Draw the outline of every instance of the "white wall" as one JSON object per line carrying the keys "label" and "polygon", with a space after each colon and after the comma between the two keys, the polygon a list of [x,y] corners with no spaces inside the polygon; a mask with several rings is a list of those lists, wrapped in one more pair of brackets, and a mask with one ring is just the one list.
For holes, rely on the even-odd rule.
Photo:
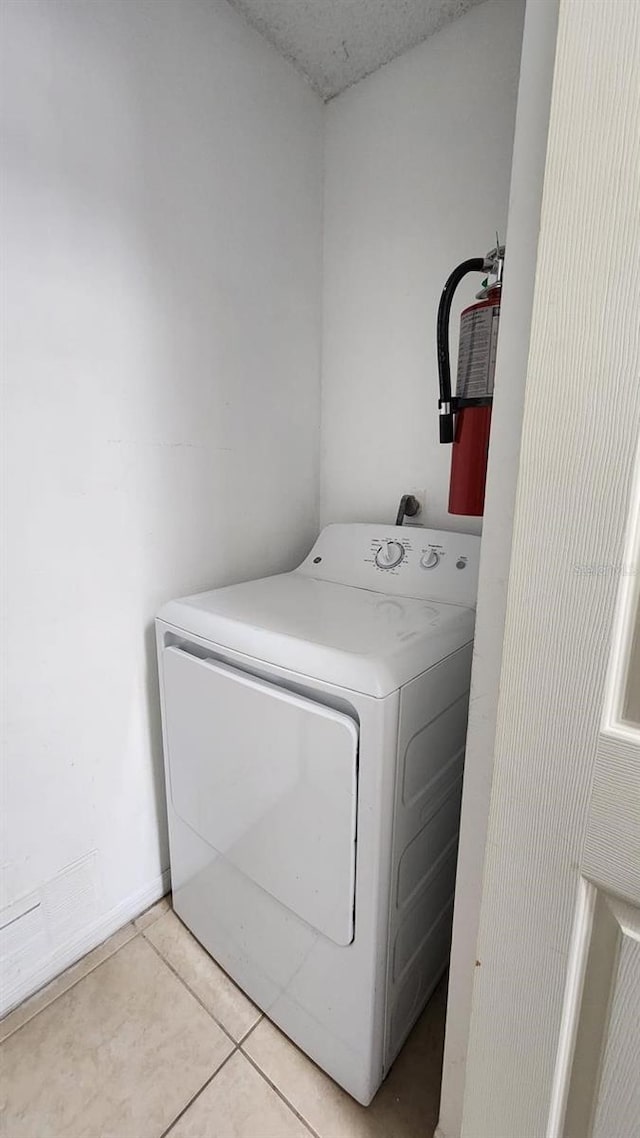
{"label": "white wall", "polygon": [[[393,521],[399,498],[404,491],[427,488],[427,524],[479,533],[480,522],[447,514],[450,448],[438,445],[437,382],[435,327],[439,296],[449,272],[464,258],[483,255],[494,243],[496,227],[505,235],[524,0],[487,0],[431,38],[328,103],[325,154],[325,209],[321,520]],[[477,278],[469,278],[452,313],[453,342],[457,343],[457,314],[478,288]]]}
{"label": "white wall", "polygon": [[558,16],[559,0],[536,0],[526,6],[507,227],[508,269],[502,306],[482,546],[458,865],[438,1138],[459,1138],[462,1125],[462,1110],[481,897],[493,764],[504,629],[530,334]]}
{"label": "white wall", "polygon": [[321,230],[322,104],[298,76],[223,0],[22,0],[4,5],[4,311],[5,451],[8,468],[4,522],[7,654],[6,699],[10,711],[5,748],[4,884],[5,920],[35,905],[30,917],[9,926],[16,958],[5,961],[4,1003],[14,1002],[162,893],[167,857],[152,632],[153,612],[170,596],[289,567],[304,553],[317,531]]}

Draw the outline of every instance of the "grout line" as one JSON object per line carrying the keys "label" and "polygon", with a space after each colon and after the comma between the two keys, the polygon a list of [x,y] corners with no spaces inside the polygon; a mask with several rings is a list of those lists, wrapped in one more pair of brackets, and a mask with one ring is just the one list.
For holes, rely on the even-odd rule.
{"label": "grout line", "polygon": [[155,920],[150,921],[140,928],[136,923],[140,918],[137,918],[132,922],[136,930],[137,935],[144,935],[144,933],[160,920],[162,916],[166,915],[166,913],[173,910],[167,910],[154,919]]}
{"label": "grout line", "polygon": [[265,1017],[264,1013],[261,1012],[259,1017],[257,1021],[253,1024],[237,1043],[237,1047],[242,1047],[251,1034],[252,1034]]}
{"label": "grout line", "polygon": [[247,1052],[245,1052],[240,1045],[238,1049],[257,1072],[306,1128],[314,1138],[321,1138],[318,1133],[284,1094],[276,1084],[272,1081]]}
{"label": "grout line", "polygon": [[166,958],[162,954],[159,950],[145,935],[144,930],[141,934],[147,943],[162,962],[173,974],[213,1021],[222,1031],[233,1044],[235,1049],[239,1046],[238,1042],[230,1032],[210,1010],[204,1003],[199,996]]}
{"label": "grout line", "polygon": [[159,1138],[166,1138],[177,1123],[206,1089],[232,1057],[239,1050],[236,1046],[225,1058],[187,1103],[172,1120],[161,1134]]}

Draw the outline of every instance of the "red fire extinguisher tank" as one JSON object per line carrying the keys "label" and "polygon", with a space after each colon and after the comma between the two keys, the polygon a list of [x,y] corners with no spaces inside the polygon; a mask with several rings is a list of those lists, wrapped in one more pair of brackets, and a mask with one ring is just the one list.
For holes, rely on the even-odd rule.
{"label": "red fire extinguisher tank", "polygon": [[[448,508],[450,513],[468,516],[483,516],[484,506],[498,329],[499,324],[504,247],[498,246],[485,258],[463,262],[451,275],[444,289],[438,314],[438,354],[440,381],[440,441],[452,444],[452,454]],[[463,276],[472,271],[490,271],[498,278],[490,283],[486,281],[477,301],[461,313],[456,394],[452,398],[448,351],[448,322],[453,293]]]}
{"label": "red fire extinguisher tank", "polygon": [[449,513],[471,516],[483,516],[491,417],[492,407],[489,405],[463,408],[456,414],[455,431],[452,453],[448,509]]}
{"label": "red fire extinguisher tank", "polygon": [[485,298],[466,308],[461,315],[457,394],[459,409],[456,415],[452,454],[448,508],[450,513],[471,516],[483,516],[490,432],[497,338],[500,304],[500,288],[489,289]]}

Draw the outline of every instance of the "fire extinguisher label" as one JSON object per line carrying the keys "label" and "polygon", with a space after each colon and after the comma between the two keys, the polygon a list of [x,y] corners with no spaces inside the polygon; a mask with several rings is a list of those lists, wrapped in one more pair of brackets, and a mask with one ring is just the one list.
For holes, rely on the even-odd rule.
{"label": "fire extinguisher label", "polygon": [[473,308],[462,314],[461,321],[456,396],[462,399],[470,399],[485,398],[493,395],[499,317],[500,309],[499,305]]}

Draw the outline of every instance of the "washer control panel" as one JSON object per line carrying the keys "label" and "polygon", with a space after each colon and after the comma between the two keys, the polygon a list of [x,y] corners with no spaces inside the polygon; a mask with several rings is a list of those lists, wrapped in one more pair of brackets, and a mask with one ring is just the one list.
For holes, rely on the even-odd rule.
{"label": "washer control panel", "polygon": [[437,600],[473,606],[476,599],[480,538],[476,536],[416,527],[379,526],[366,524],[338,524],[328,526],[322,531],[309,555],[297,571],[322,579],[384,593]]}

